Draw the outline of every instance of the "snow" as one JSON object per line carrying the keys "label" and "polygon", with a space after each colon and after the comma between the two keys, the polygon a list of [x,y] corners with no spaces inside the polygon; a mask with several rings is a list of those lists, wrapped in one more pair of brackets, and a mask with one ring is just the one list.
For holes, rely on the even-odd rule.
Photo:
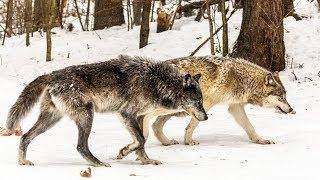
{"label": "snow", "polygon": [[[261,136],[277,141],[275,145],[259,145],[250,143],[244,131],[234,122],[224,106],[218,106],[209,111],[209,120],[200,123],[193,137],[201,143],[197,146],[182,146],[184,130],[190,118],[174,118],[167,123],[164,130],[169,137],[177,140],[182,144],[168,147],[161,146],[152,133],[146,144],[146,151],[151,158],[161,160],[164,164],[159,166],[141,165],[133,153],[123,160],[114,160],[120,148],[131,142],[129,134],[122,126],[114,114],[96,114],[93,127],[93,131],[90,137],[90,147],[93,153],[101,160],[111,164],[112,168],[92,168],[92,179],[171,179],[175,178],[190,179],[196,178],[205,179],[257,179],[261,180],[278,179],[318,179],[318,163],[320,159],[320,123],[319,119],[320,89],[320,78],[317,74],[320,70],[320,15],[317,11],[316,3],[300,0],[296,8],[297,12],[307,17],[301,21],[296,22],[293,18],[286,18],[285,23],[285,38],[287,57],[289,67],[280,75],[287,90],[288,100],[298,113],[294,115],[278,115],[269,110],[250,106],[247,107],[248,116]],[[31,47],[24,47],[24,36],[7,38],[5,46],[0,46],[0,82],[1,86],[0,105],[0,127],[5,124],[7,112],[25,85],[39,75],[74,64],[82,64],[102,61],[123,54],[148,56],[160,60],[189,55],[208,35],[208,25],[206,20],[195,22],[192,17],[177,20],[173,30],[159,34],[155,33],[156,23],[151,23],[150,45],[142,49],[138,49],[139,27],[127,32],[126,25],[93,32],[83,32],[79,31],[67,32],[55,28],[53,38],[53,61],[45,63],[45,38],[36,33],[31,40]],[[6,180],[35,179],[85,179],[78,174],[89,166],[76,150],[77,134],[77,128],[68,118],[64,118],[61,122],[50,130],[36,138],[30,145],[27,158],[35,163],[35,167],[24,167],[17,164],[19,137],[0,137],[0,179]],[[240,30],[241,18],[241,12],[237,12],[231,19],[229,27],[231,43],[235,41]],[[34,124],[39,112],[37,107],[23,120],[22,127],[25,132]],[[210,52],[208,44],[196,55],[206,55]],[[293,70],[299,80],[294,80]]]}

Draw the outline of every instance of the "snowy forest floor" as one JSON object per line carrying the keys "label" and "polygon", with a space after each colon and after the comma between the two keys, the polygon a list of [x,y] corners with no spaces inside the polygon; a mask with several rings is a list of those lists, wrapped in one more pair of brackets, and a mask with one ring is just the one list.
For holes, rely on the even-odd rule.
{"label": "snowy forest floor", "polygon": [[[209,120],[200,124],[193,137],[201,143],[197,146],[182,146],[184,130],[190,118],[174,118],[166,124],[165,131],[169,136],[179,141],[180,145],[164,147],[151,135],[146,144],[146,150],[151,158],[161,160],[164,164],[160,166],[140,165],[133,154],[123,160],[114,160],[120,148],[131,142],[130,136],[115,116],[111,114],[97,114],[94,121],[93,132],[90,138],[90,146],[93,153],[100,159],[111,164],[112,168],[92,168],[93,172],[92,179],[170,179],[177,178],[190,179],[194,178],[207,179],[257,179],[261,180],[278,179],[319,179],[320,143],[320,122],[319,117],[320,93],[320,15],[317,11],[316,4],[303,0],[296,6],[297,13],[306,17],[301,21],[296,21],[292,18],[285,19],[285,39],[288,68],[280,74],[287,91],[288,100],[296,111],[297,115],[280,115],[264,109],[247,106],[248,115],[260,135],[276,141],[276,145],[258,145],[250,142],[244,132],[233,120],[224,106],[218,106],[209,111]],[[159,34],[155,33],[156,23],[151,24],[150,44],[142,49],[138,49],[139,27],[128,32],[125,25],[95,32],[65,32],[64,30],[54,29],[53,42],[53,61],[45,63],[45,38],[36,33],[32,39],[30,47],[24,47],[24,36],[7,39],[5,46],[0,46],[0,127],[5,124],[7,112],[18,96],[25,84],[42,74],[71,65],[103,61],[121,54],[145,56],[160,60],[189,55],[208,35],[208,24],[206,20],[197,23],[191,18],[183,18],[176,21],[173,30]],[[89,166],[86,162],[76,151],[77,133],[76,127],[68,118],[64,118],[59,124],[49,131],[35,139],[30,146],[27,157],[35,163],[35,167],[22,167],[17,164],[17,160],[19,137],[0,137],[0,179],[6,180],[31,179],[84,179],[79,176],[79,172]],[[229,27],[230,41],[234,42],[239,34],[241,19],[240,11],[231,18]],[[35,121],[39,113],[38,106],[23,122],[23,130],[27,131]],[[208,55],[210,51],[208,44],[196,55]],[[294,80],[294,73],[299,80]]]}

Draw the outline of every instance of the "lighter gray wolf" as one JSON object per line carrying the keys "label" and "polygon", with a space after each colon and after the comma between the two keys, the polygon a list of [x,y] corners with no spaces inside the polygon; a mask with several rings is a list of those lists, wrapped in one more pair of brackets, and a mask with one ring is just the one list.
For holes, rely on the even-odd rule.
{"label": "lighter gray wolf", "polygon": [[[229,106],[228,110],[235,120],[245,131],[252,142],[260,144],[274,144],[274,141],[265,139],[258,135],[248,118],[245,111],[245,106],[249,104],[262,107],[275,109],[277,112],[285,114],[291,113],[295,113],[289,104],[286,99],[286,91],[281,81],[277,72],[273,73],[259,66],[242,59],[226,58],[220,58],[213,56],[203,56],[199,57],[185,57],[166,61],[176,66],[182,71],[192,74],[201,73],[202,75],[200,82],[200,86],[203,94],[203,104],[206,111],[218,104],[223,104]],[[185,113],[176,113],[158,117],[152,126],[156,138],[164,145],[170,145],[179,143],[175,140],[170,140],[163,134],[163,125],[173,116],[183,116],[188,115]],[[196,118],[192,118],[186,129],[184,140],[185,145],[195,145],[200,143],[192,139],[192,135],[199,122]],[[148,124],[142,124],[145,128],[143,132],[148,132]],[[149,135],[145,133],[145,139]]]}
{"label": "lighter gray wolf", "polygon": [[100,161],[90,151],[88,145],[88,139],[91,131],[94,112],[113,112],[117,114],[126,128],[132,136],[133,142],[121,149],[117,158],[122,159],[134,150],[143,164],[152,164],[157,165],[162,163],[160,161],[149,159],[144,148],[145,140],[142,130],[139,126],[138,121],[138,117],[155,117],[182,111],[188,112],[191,116],[200,121],[208,119],[202,103],[202,95],[199,83],[200,74],[193,75],[182,73],[174,66],[166,62],[156,62],[144,58],[124,56],[119,57],[108,61],[93,64],[73,66],[44,75],[37,78],[25,87],[15,104],[11,108],[8,116],[6,129],[2,129],[2,135],[11,135],[17,127],[18,128],[23,117],[28,113],[38,100],[40,101],[40,107],[41,111],[38,120],[30,130],[21,137],[18,160],[20,165],[33,165],[32,162],[26,159],[27,147],[34,138],[43,133],[55,125],[63,116],[67,115],[70,119],[74,121],[78,128],[78,141],[77,150],[92,166],[111,166]]}

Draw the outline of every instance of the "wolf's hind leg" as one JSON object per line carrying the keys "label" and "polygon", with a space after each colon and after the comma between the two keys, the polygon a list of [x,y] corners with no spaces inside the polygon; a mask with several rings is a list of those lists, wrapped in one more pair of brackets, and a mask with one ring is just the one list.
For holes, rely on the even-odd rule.
{"label": "wolf's hind leg", "polygon": [[200,143],[197,141],[192,139],[192,136],[195,129],[198,126],[199,122],[199,121],[194,118],[192,118],[190,122],[186,128],[185,130],[186,130],[184,138],[184,143],[187,145],[197,145]]}
{"label": "wolf's hind leg", "polygon": [[159,116],[156,120],[152,125],[153,130],[155,137],[163,144],[161,145],[167,146],[177,144],[179,144],[178,141],[174,140],[175,139],[170,140],[167,138],[163,132],[163,128],[165,123],[173,116],[169,115],[165,115],[163,116]]}
{"label": "wolf's hind leg", "polygon": [[141,160],[143,164],[153,164],[155,165],[162,164],[160,161],[149,159],[144,149],[145,141],[145,137],[144,139],[143,133],[135,117],[129,114],[125,113],[120,113],[120,114],[122,121],[121,121],[132,137],[133,141],[133,143],[129,144],[120,150],[119,154],[116,159],[121,159],[125,157],[132,152],[135,150],[139,160]]}
{"label": "wolf's hind leg", "polygon": [[233,104],[231,105],[230,105],[228,110],[231,115],[233,116],[236,121],[246,132],[251,141],[258,144],[276,144],[271,140],[266,140],[260,137],[256,132],[254,128],[250,122],[247,116],[243,105],[239,104]]}
{"label": "wolf's hind leg", "polygon": [[20,165],[33,165],[32,161],[26,160],[26,155],[28,146],[34,138],[48,130],[56,124],[62,117],[61,113],[56,109],[55,108],[51,108],[49,109],[42,109],[38,119],[37,121],[31,129],[25,134],[21,137],[20,145],[19,150],[19,158],[18,160]]}
{"label": "wolf's hind leg", "polygon": [[77,114],[72,115],[71,117],[75,122],[78,128],[78,142],[77,149],[81,156],[88,161],[91,165],[96,166],[100,166],[111,167],[108,163],[104,163],[99,160],[93,155],[89,149],[88,143],[88,139],[91,132],[93,119],[94,110],[93,109],[93,104],[89,102],[85,105],[84,106],[86,107],[78,107],[73,111]]}

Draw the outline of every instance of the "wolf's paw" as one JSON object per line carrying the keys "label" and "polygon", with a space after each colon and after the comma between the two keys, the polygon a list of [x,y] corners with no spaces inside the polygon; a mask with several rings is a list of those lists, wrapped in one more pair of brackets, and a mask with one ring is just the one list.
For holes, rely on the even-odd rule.
{"label": "wolf's paw", "polygon": [[201,144],[197,141],[195,140],[191,140],[189,141],[185,141],[185,145],[191,145],[192,146]]}
{"label": "wolf's paw", "polygon": [[0,136],[10,136],[14,133],[5,128],[0,127]]}
{"label": "wolf's paw", "polygon": [[145,165],[149,164],[156,165],[160,165],[163,163],[160,161],[151,159],[147,159],[141,162],[143,163],[141,164]]}
{"label": "wolf's paw", "polygon": [[34,163],[30,162],[32,161],[26,160],[19,160],[19,165],[25,165],[30,166],[34,166]]}
{"label": "wolf's paw", "polygon": [[252,141],[257,144],[267,145],[270,144],[275,144],[275,142],[271,140],[267,140],[260,138],[258,138]]}
{"label": "wolf's paw", "polygon": [[124,158],[125,157],[121,154],[120,154],[115,158],[119,160]]}
{"label": "wolf's paw", "polygon": [[163,143],[164,146],[168,146],[178,144],[180,143],[176,140],[172,139],[172,140],[167,141],[169,142]]}

